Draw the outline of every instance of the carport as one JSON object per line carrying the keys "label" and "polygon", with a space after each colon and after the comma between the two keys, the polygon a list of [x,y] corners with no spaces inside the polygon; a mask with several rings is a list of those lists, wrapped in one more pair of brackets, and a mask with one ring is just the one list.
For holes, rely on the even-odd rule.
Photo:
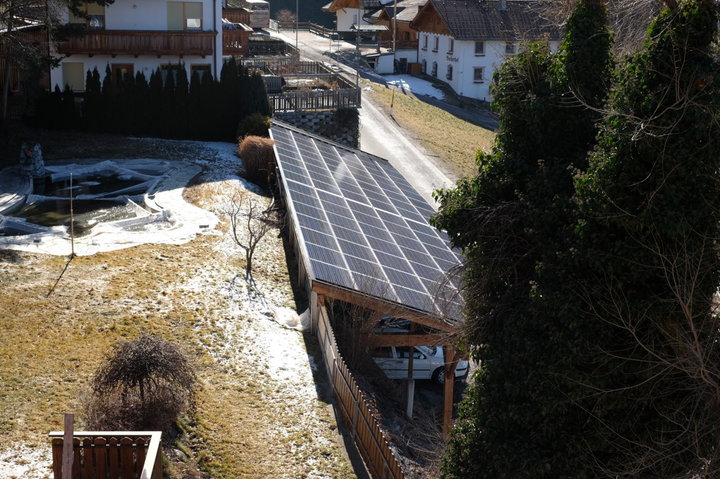
{"label": "carport", "polygon": [[[398,171],[382,158],[332,142],[275,120],[270,131],[276,155],[279,182],[287,209],[290,234],[298,259],[299,279],[311,298],[311,312],[315,325],[320,310],[330,298],[375,311],[369,323],[378,323],[385,314],[405,319],[431,332],[420,334],[369,334],[368,346],[412,347],[418,345],[441,345],[445,348],[444,417],[443,431],[447,434],[451,425],[454,372],[459,356],[453,345],[453,338],[460,328],[461,301],[456,282],[450,274],[460,263],[460,256],[450,248],[448,236],[429,225],[428,220],[434,211]],[[369,324],[366,330],[372,332],[374,324]]]}

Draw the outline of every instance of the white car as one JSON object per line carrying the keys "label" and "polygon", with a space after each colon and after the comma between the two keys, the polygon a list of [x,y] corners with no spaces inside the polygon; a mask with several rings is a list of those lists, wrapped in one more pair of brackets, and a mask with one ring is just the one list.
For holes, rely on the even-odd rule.
{"label": "white car", "polygon": [[[444,370],[444,355],[442,346],[415,346],[413,364],[413,379],[431,379],[439,384],[443,384],[445,379]],[[374,361],[384,372],[389,379],[404,379],[408,377],[409,347],[377,347],[370,352]],[[455,379],[461,379],[467,377],[469,365],[467,361],[459,360],[455,372]]]}

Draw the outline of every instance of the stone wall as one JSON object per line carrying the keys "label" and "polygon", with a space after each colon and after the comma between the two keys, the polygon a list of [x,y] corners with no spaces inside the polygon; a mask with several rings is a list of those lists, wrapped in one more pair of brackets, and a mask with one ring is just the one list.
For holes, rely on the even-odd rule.
{"label": "stone wall", "polygon": [[344,109],[346,110],[326,111],[286,112],[277,112],[273,117],[309,132],[323,137],[335,142],[354,148],[358,148],[359,142],[359,116],[356,109]]}

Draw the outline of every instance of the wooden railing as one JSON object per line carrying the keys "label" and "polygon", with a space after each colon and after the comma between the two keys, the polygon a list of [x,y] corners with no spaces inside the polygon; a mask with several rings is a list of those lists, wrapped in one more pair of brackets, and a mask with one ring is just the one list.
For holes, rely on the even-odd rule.
{"label": "wooden railing", "polygon": [[107,54],[160,55],[211,55],[213,51],[213,45],[216,33],[209,31],[186,32],[118,30],[105,30],[101,31],[89,31],[84,35],[58,43],[58,52],[62,54]]}
{"label": "wooden railing", "polygon": [[[161,432],[133,431],[88,431],[74,433],[74,451],[72,471],[72,479],[162,479],[163,474],[160,450]],[[63,432],[51,432],[54,479],[62,479],[63,445]]]}
{"label": "wooden railing", "polygon": [[240,8],[223,8],[222,13],[222,17],[233,23],[242,23],[246,25],[250,25],[250,12],[244,9]]}
{"label": "wooden railing", "polygon": [[267,95],[274,112],[300,111],[323,110],[334,110],[342,108],[359,108],[361,105],[361,95],[360,90],[356,88],[351,89],[329,90],[299,91],[288,91],[280,93]]}
{"label": "wooden railing", "polygon": [[373,479],[404,479],[404,474],[381,429],[376,418],[372,414],[358,386],[347,367],[344,360],[338,350],[336,340],[329,321],[325,307],[321,305],[318,323],[318,338],[323,354],[323,359],[343,421],[349,430],[362,457]]}
{"label": "wooden railing", "polygon": [[315,75],[336,74],[321,62],[313,61],[300,60],[296,58],[247,58],[241,60],[244,66],[258,68],[272,75],[288,75],[292,74],[299,75]]}
{"label": "wooden railing", "polygon": [[298,53],[294,46],[288,44],[281,40],[253,40],[251,37],[249,44],[250,55],[256,56],[269,55],[297,55]]}
{"label": "wooden railing", "polygon": [[[418,40],[396,40],[395,45],[397,49],[418,49]],[[392,48],[393,44],[392,40],[384,40],[380,42],[380,46],[384,48]]]}
{"label": "wooden railing", "polygon": [[223,30],[223,55],[238,56],[246,56],[249,52],[249,38],[250,32],[242,30]]}

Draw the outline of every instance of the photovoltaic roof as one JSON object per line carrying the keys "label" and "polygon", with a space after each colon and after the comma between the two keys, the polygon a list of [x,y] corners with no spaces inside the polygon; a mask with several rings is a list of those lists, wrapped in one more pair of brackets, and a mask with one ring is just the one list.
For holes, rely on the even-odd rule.
{"label": "photovoltaic roof", "polygon": [[295,223],[298,236],[308,260],[309,274],[313,280],[356,291],[436,316],[460,319],[460,306],[456,287],[445,275],[460,262],[460,257],[450,248],[448,236],[429,225],[428,220],[434,211],[398,171],[384,159],[328,141],[279,122],[274,122],[270,132],[274,141],[278,166],[288,201],[288,209]]}

